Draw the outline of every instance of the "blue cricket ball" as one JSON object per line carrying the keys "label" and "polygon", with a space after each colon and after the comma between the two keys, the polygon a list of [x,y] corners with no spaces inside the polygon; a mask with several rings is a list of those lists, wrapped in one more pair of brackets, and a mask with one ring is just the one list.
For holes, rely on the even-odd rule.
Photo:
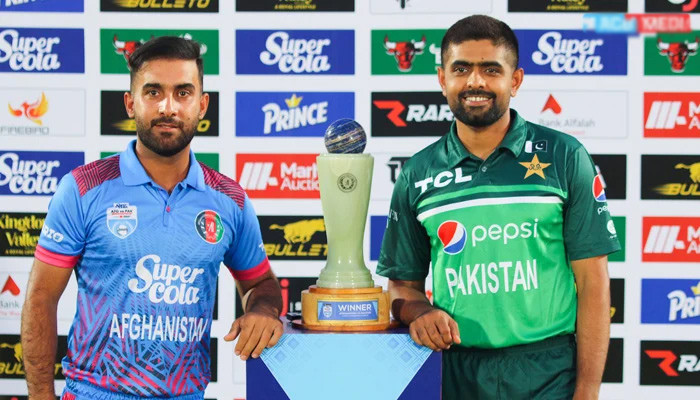
{"label": "blue cricket ball", "polygon": [[325,146],[329,153],[353,153],[358,154],[364,151],[366,144],[366,133],[360,124],[354,120],[345,118],[337,120],[330,124],[325,133],[324,140]]}

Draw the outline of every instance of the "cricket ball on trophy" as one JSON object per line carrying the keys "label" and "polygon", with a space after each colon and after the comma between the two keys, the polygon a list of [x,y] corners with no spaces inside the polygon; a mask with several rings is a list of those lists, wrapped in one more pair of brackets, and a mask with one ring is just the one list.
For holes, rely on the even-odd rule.
{"label": "cricket ball on trophy", "polygon": [[325,145],[328,152],[337,154],[344,153],[360,154],[364,151],[366,144],[366,133],[360,124],[351,119],[339,119],[330,124],[325,133],[324,140]]}

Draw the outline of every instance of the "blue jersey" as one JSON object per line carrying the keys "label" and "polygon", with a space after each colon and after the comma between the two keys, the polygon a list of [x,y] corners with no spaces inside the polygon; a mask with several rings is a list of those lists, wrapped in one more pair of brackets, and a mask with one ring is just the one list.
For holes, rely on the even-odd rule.
{"label": "blue jersey", "polygon": [[152,181],[136,157],[133,141],[124,153],[79,167],[63,178],[51,202],[36,252],[36,259],[58,267],[75,268],[78,285],[77,311],[68,338],[68,352],[62,362],[68,390],[80,398],[91,391],[119,393],[123,397],[169,397],[201,395],[210,379],[210,331],[217,278],[221,261],[237,280],[255,279],[269,270],[269,264],[263,245],[258,221],[249,199],[235,181],[197,162],[191,151],[188,176],[169,193]]}

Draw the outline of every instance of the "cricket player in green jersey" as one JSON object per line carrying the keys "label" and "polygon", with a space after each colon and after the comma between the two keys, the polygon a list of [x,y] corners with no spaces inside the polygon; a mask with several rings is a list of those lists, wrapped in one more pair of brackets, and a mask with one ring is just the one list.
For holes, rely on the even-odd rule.
{"label": "cricket player in green jersey", "polygon": [[[478,14],[461,20],[448,29],[442,42],[442,67],[438,69],[438,79],[456,120],[447,134],[406,161],[395,185],[377,273],[389,278],[393,315],[407,325],[414,342],[443,353],[443,399],[597,399],[609,343],[610,306],[607,255],[620,249],[605,197],[602,180],[584,146],[569,135],[526,121],[508,106],[523,82],[524,70],[518,67],[518,43],[513,31],[503,22]],[[425,297],[425,279],[432,267],[433,304]]]}

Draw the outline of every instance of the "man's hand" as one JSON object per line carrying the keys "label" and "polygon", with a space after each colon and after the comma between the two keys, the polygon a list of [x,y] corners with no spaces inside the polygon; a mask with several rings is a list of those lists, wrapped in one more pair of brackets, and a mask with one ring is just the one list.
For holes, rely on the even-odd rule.
{"label": "man's hand", "polygon": [[425,346],[435,351],[439,351],[450,348],[452,344],[457,344],[461,343],[458,325],[447,313],[439,309],[435,309],[426,312],[415,319],[409,326],[409,332],[411,337],[417,344]]}
{"label": "man's hand", "polygon": [[240,336],[237,344],[235,347],[235,354],[245,361],[250,356],[254,358],[258,358],[265,347],[270,348],[277,344],[283,332],[283,327],[282,323],[279,319],[267,314],[252,311],[246,313],[241,317],[234,321],[230,331],[224,338],[225,341],[232,341]]}

